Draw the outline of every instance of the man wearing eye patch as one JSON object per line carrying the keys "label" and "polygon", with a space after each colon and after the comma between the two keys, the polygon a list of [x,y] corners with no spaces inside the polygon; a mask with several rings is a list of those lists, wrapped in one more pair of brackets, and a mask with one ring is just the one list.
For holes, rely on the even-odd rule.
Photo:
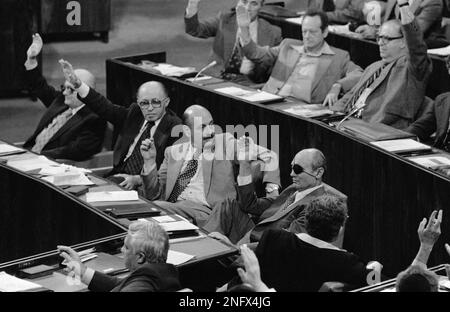
{"label": "man wearing eye patch", "polygon": [[324,194],[333,195],[346,200],[345,195],[323,182],[322,179],[326,169],[326,160],[322,152],[316,149],[305,149],[296,154],[291,164],[291,170],[292,184],[285,189],[277,198],[257,198],[254,190],[254,186],[249,176],[249,165],[247,161],[241,161],[237,189],[238,195],[237,200],[228,200],[223,202],[220,209],[215,210],[203,228],[210,232],[211,236],[229,243],[242,244],[259,241],[264,231],[268,229],[285,229],[295,233],[304,232],[303,216],[306,205],[312,200]]}
{"label": "man wearing eye patch", "polygon": [[144,163],[139,148],[143,140],[152,138],[155,143],[157,152],[156,159],[158,169],[164,158],[164,150],[178,138],[171,137],[172,127],[181,124],[181,119],[169,108],[170,98],[164,85],[160,82],[150,81],[143,84],[139,87],[137,94],[137,103],[133,103],[128,107],[113,104],[108,99],[80,81],[69,62],[60,61],[64,73],[67,78],[74,86],[78,92],[79,99],[100,116],[112,123],[119,132],[119,136],[114,147],[113,164],[113,170],[107,174],[108,179],[112,180],[127,189],[137,189],[142,183],[140,175]]}
{"label": "man wearing eye patch", "polygon": [[[56,159],[67,159],[79,161],[84,160],[90,157],[94,154],[100,152],[102,145],[106,126],[106,122],[94,113],[80,101],[77,98],[77,94],[72,85],[66,80],[62,86],[60,91],[48,85],[44,77],[42,77],[38,69],[38,64],[37,57],[40,53],[44,44],[38,33],[33,36],[33,41],[27,52],[27,60],[24,65],[26,69],[26,76],[31,89],[47,108],[32,136],[25,142],[24,147],[36,153]],[[76,72],[82,81],[91,87],[95,87],[95,78],[89,71],[82,69],[77,69]]]}

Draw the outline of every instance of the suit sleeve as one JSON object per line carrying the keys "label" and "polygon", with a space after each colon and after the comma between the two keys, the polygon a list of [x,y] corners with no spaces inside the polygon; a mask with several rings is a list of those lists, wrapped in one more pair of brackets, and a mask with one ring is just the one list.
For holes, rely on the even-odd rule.
{"label": "suit sleeve", "polygon": [[106,274],[96,271],[91,281],[88,286],[88,289],[95,292],[108,292],[110,291],[120,283],[120,281],[118,278],[110,276]]}
{"label": "suit sleeve", "polygon": [[429,139],[430,135],[436,131],[437,125],[436,117],[435,112],[435,106],[442,101],[446,99],[448,95],[446,96],[438,96],[436,99],[434,104],[425,111],[423,115],[406,129],[404,130],[418,136],[421,141],[425,141]]}
{"label": "suit sleeve", "polygon": [[106,125],[105,121],[96,116],[91,115],[85,125],[82,131],[80,131],[74,140],[63,146],[56,148],[42,151],[41,154],[54,159],[70,159],[79,161],[84,160],[99,152],[100,152],[103,143]]}
{"label": "suit sleeve", "polygon": [[246,57],[253,62],[261,66],[269,68],[273,66],[277,59],[278,55],[280,51],[281,44],[277,46],[271,47],[266,46],[262,47],[257,45],[252,39],[248,44],[243,46],[242,50],[245,56]]}
{"label": "suit sleeve", "polygon": [[111,102],[105,97],[93,89],[91,87],[88,94],[85,98],[78,97],[78,99],[84,103],[94,112],[99,116],[112,123],[115,127],[122,128],[123,125],[127,117],[128,110],[125,106],[116,105]]}
{"label": "suit sleeve", "polygon": [[413,74],[421,81],[431,73],[432,67],[431,61],[428,56],[427,51],[427,47],[423,38],[423,34],[415,17],[415,19],[410,23],[402,26],[408,49],[409,53],[409,67]]}
{"label": "suit sleeve", "polygon": [[337,81],[342,87],[342,89],[345,93],[349,91],[358,82],[362,75],[363,71],[360,67],[351,61],[348,53],[345,53],[343,64],[341,71],[341,73],[343,77],[341,79]]}
{"label": "suit sleeve", "polygon": [[156,168],[156,164],[150,172],[143,171],[141,175],[143,183],[144,189],[144,195],[147,199],[152,200],[165,200],[165,191],[167,178],[168,158],[170,154],[171,149],[169,146],[165,151],[164,159],[158,171]]}
{"label": "suit sleeve", "polygon": [[189,18],[184,18],[185,24],[185,32],[190,35],[199,38],[207,38],[216,36],[217,31],[219,27],[220,19],[220,12],[218,16],[199,22],[198,17],[198,13]]}
{"label": "suit sleeve", "polygon": [[417,23],[424,34],[426,34],[433,24],[440,20],[442,16],[442,14],[443,6],[442,1],[435,1],[432,3],[430,3],[423,7],[419,15],[416,16]]}
{"label": "suit sleeve", "polygon": [[25,73],[26,80],[29,86],[31,92],[35,93],[36,95],[46,107],[50,106],[57,96],[59,96],[61,93],[56,90],[52,86],[48,85],[46,79],[42,76],[37,68],[30,70]]}
{"label": "suit sleeve", "polygon": [[253,214],[251,215],[259,216],[272,204],[273,200],[268,198],[258,198],[255,191],[253,183],[237,187],[237,200],[240,208],[243,212]]}

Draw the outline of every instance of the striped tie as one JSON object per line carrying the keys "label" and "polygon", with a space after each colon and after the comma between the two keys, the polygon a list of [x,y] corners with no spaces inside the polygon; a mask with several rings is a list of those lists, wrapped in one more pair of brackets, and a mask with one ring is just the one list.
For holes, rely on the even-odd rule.
{"label": "striped tie", "polygon": [[54,118],[50,124],[44,129],[38,135],[35,140],[35,145],[30,149],[34,152],[39,154],[50,140],[65,124],[73,115],[72,113],[72,109],[69,108]]}
{"label": "striped tie", "polygon": [[134,146],[132,154],[124,161],[118,170],[118,172],[127,174],[132,175],[137,175],[141,172],[144,162],[140,150],[141,145],[144,140],[150,137],[151,132],[150,131],[154,124],[154,122],[148,122],[145,128],[140,137]]}
{"label": "striped tie", "polygon": [[354,108],[355,110],[355,105],[360,97],[363,93],[380,75],[384,67],[384,65],[382,65],[370,76],[358,90],[354,93],[352,97],[349,101],[349,105],[346,107],[350,107],[351,112]]}

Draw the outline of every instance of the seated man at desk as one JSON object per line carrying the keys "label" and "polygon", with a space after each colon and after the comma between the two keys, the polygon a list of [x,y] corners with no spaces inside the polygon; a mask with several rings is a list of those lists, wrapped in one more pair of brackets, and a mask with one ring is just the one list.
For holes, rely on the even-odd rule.
{"label": "seated man at desk", "polygon": [[[215,70],[220,70],[224,79],[232,78],[233,75],[237,77],[244,75],[254,82],[258,83],[266,81],[269,73],[261,70],[253,63],[242,55],[237,40],[237,34],[238,30],[235,12],[221,13],[215,17],[199,22],[198,17],[198,5],[201,0],[189,0],[186,10],[185,20],[185,27],[186,33],[195,37],[204,38],[214,37],[213,50],[213,58],[218,64]],[[264,3],[264,0],[238,0],[238,3],[248,8],[250,22],[250,35],[259,45],[272,47],[278,45],[281,41],[281,31],[279,27],[272,25],[262,18],[258,18],[258,13],[261,7]]]}
{"label": "seated man at desk", "polygon": [[161,292],[176,291],[181,288],[179,280],[177,268],[172,264],[166,263],[169,247],[169,239],[167,234],[161,226],[154,221],[141,220],[131,223],[121,251],[124,257],[125,267],[130,270],[130,274],[122,280],[97,271],[87,267],[87,265],[81,262],[80,258],[74,250],[66,246],[58,246],[61,256],[65,259],[67,268],[86,285],[91,291],[104,292]]}
{"label": "seated man at desk", "polygon": [[424,100],[427,82],[432,70],[431,61],[427,54],[427,48],[423,39],[422,33],[410,9],[406,0],[397,0],[400,4],[401,18],[401,23],[397,20],[391,20],[386,22],[381,26],[377,41],[379,46],[381,60],[373,63],[366,68],[359,82],[332,107],[333,110],[356,113],[368,122],[383,123],[399,129],[405,129],[413,122]]}
{"label": "seated man at desk", "polygon": [[[44,77],[42,77],[38,69],[38,64],[37,57],[40,53],[43,46],[43,41],[38,33],[33,36],[33,42],[27,52],[27,59],[25,63],[26,73],[26,77],[33,93],[35,93],[40,100],[47,108],[32,136],[25,142],[24,147],[36,153],[41,154],[56,159],[67,159],[79,161],[87,159],[96,153],[100,152],[103,143],[106,126],[106,122],[94,113],[77,98],[77,93],[67,80],[61,87],[61,91],[58,91],[54,88],[48,85]],[[74,70],[82,81],[91,87],[95,87],[95,78],[89,71],[81,69]]]}
{"label": "seated man at desk", "polygon": [[[150,140],[144,140],[141,150],[144,160],[142,175],[146,199],[154,201],[158,205],[170,212],[175,213],[187,218],[192,222],[200,226],[206,221],[216,206],[227,198],[236,198],[236,193],[234,188],[235,178],[234,167],[236,158],[241,154],[243,137],[238,142],[230,133],[216,133],[212,117],[209,111],[198,104],[187,108],[183,115],[187,142],[176,144],[166,149],[164,160],[159,170],[156,169],[154,143]],[[252,159],[262,160],[261,169],[263,173],[263,183],[266,183],[266,191],[274,196],[278,195],[279,177],[278,160],[276,154],[262,147],[254,145],[252,149]]]}
{"label": "seated man at desk", "polygon": [[306,103],[316,103],[334,104],[341,91],[346,92],[351,89],[361,76],[362,70],[350,60],[348,52],[329,46],[325,41],[328,31],[328,19],[324,12],[316,11],[308,11],[303,20],[302,27],[303,41],[292,39],[284,39],[280,45],[271,48],[258,46],[251,38],[249,30],[250,21],[247,16],[245,7],[237,5],[238,22],[240,29],[240,41],[245,56],[261,67],[273,67],[270,78],[264,86],[262,90],[275,94],[294,97]]}
{"label": "seated man at desk", "polygon": [[[384,14],[382,19],[385,22],[392,19],[398,19],[401,11],[403,11],[399,9],[407,3],[410,7],[411,13],[416,16],[417,25],[422,31],[422,33],[427,42],[431,41],[428,43],[432,44],[432,40],[440,39],[444,39],[444,36],[441,27],[443,4],[442,0],[414,0],[398,2],[397,0],[388,0],[385,6]],[[365,25],[361,25],[356,30],[356,32],[361,34],[364,38],[371,39],[375,39],[377,34],[378,29],[377,26]]]}
{"label": "seated man at desk", "polygon": [[[437,96],[433,104],[421,117],[408,127],[405,131],[415,134],[423,141],[428,142],[432,134],[435,133],[435,136],[433,146],[450,152],[450,121],[449,123],[450,115],[450,91]],[[450,57],[447,57],[446,61],[447,69],[450,75]]]}
{"label": "seated man at desk", "polygon": [[291,164],[292,168],[291,175],[293,183],[276,198],[257,198],[250,175],[250,163],[244,159],[240,161],[237,190],[238,194],[237,200],[226,200],[219,209],[214,210],[203,228],[211,233],[213,237],[223,240],[229,243],[240,244],[259,241],[265,230],[272,229],[285,229],[295,233],[304,232],[304,223],[297,220],[304,220],[305,208],[313,199],[325,194],[332,194],[346,201],[346,196],[337,190],[326,184],[322,180],[326,167],[326,160],[322,152],[316,149],[304,149],[296,154]]}
{"label": "seated man at desk", "polygon": [[171,136],[172,129],[177,125],[181,124],[181,119],[168,107],[170,100],[167,90],[162,83],[154,81],[146,82],[139,87],[137,94],[137,102],[127,107],[116,105],[90,87],[79,79],[69,63],[65,61],[60,61],[67,78],[78,92],[79,99],[100,116],[112,123],[119,132],[119,136],[115,145],[113,159],[113,170],[106,176],[127,189],[135,189],[142,185],[140,174],[142,169],[143,161],[140,151],[141,142],[148,138],[152,138],[156,147],[156,165],[158,169],[163,160],[165,149],[178,139]]}

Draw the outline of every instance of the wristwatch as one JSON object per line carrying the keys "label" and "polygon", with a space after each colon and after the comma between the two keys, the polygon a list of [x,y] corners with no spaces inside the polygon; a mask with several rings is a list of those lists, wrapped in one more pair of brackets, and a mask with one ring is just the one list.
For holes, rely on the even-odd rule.
{"label": "wristwatch", "polygon": [[266,192],[269,193],[270,193],[276,190],[279,190],[279,185],[271,183],[268,183],[265,188]]}

